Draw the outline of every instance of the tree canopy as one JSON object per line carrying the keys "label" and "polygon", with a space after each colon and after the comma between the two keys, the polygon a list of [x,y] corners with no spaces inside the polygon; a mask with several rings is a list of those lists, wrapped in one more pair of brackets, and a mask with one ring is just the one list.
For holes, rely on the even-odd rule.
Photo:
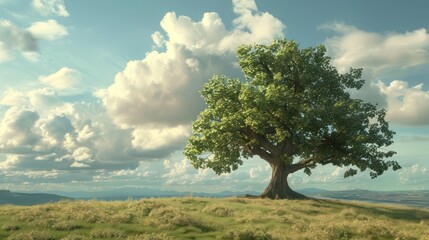
{"label": "tree canopy", "polygon": [[270,45],[242,45],[237,52],[240,66],[245,76],[245,81],[215,74],[204,86],[201,93],[207,106],[193,123],[193,134],[189,138],[184,153],[195,168],[211,168],[218,174],[234,171],[247,159],[256,155],[270,164],[273,170],[270,184],[261,196],[272,198],[297,198],[302,196],[292,191],[287,184],[287,175],[302,169],[309,175],[316,166],[330,164],[341,167],[347,167],[344,177],[354,176],[359,171],[369,170],[371,178],[377,177],[390,168],[397,171],[400,167],[397,161],[385,161],[396,153],[385,148],[393,143],[394,133],[385,119],[386,111],[362,100],[351,98],[348,90],[361,88],[365,81],[361,79],[362,69],[350,69],[347,73],[341,74],[332,66],[324,45],[300,49],[296,41],[276,40]]}

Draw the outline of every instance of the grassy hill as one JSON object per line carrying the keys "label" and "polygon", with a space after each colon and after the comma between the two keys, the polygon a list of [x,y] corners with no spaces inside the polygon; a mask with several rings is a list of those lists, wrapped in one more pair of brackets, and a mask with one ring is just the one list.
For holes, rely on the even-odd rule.
{"label": "grassy hill", "polygon": [[183,239],[347,239],[429,239],[429,209],[353,202],[345,202],[332,200],[278,201],[258,199],[228,198],[185,198],[148,199],[111,202],[94,201],[65,201],[28,207],[18,206],[0,206],[0,239],[38,240],[57,239],[71,240],[84,239],[127,239],[131,240],[144,239],[156,240]]}

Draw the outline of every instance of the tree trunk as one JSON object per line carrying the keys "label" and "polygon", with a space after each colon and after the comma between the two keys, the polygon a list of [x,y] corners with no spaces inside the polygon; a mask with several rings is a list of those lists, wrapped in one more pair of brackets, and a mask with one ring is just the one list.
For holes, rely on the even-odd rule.
{"label": "tree trunk", "polygon": [[262,198],[279,199],[303,199],[308,198],[303,195],[292,190],[288,185],[287,178],[290,173],[287,168],[283,163],[279,163],[272,166],[272,177],[270,182],[261,196]]}

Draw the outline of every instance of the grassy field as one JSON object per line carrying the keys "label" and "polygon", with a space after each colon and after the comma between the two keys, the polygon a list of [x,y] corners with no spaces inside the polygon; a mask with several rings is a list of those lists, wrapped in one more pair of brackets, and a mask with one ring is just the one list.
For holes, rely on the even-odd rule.
{"label": "grassy field", "polygon": [[90,239],[127,239],[131,240],[144,239],[159,240],[178,239],[351,239],[429,239],[429,210],[385,205],[327,200],[283,201],[274,201],[258,199],[228,198],[223,199],[186,197],[182,198],[148,199],[112,202],[90,201],[66,201],[29,207],[7,206],[0,206],[0,239],[27,240],[67,239],[67,240]]}

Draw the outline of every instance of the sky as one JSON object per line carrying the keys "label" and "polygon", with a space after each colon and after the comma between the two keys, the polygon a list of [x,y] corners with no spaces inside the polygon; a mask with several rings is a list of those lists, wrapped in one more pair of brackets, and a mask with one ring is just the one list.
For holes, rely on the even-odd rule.
{"label": "sky", "polygon": [[287,0],[165,0],[125,1],[105,0],[0,0],[0,189],[41,192],[58,190],[67,191],[102,191],[128,187],[197,192],[246,191],[262,192],[271,177],[270,167],[257,157],[246,161],[237,171],[219,176],[209,169],[194,169],[182,154],[184,145],[191,132],[191,123],[205,106],[198,91],[215,73],[243,79],[234,51],[242,44],[269,44],[276,38],[295,40],[303,47],[325,45],[335,67],[342,73],[351,67],[363,69],[366,82],[360,92],[351,92],[352,96],[375,104],[386,109],[391,128],[396,132],[395,141],[388,149],[398,152],[393,158],[402,166],[401,170],[387,172],[375,179],[371,179],[368,170],[348,179],[342,178],[346,169],[330,166],[317,167],[310,177],[299,171],[288,177],[293,189],[312,187],[331,190],[363,189],[384,191],[429,189],[429,18],[426,12],[429,2],[421,1],[381,0],[377,1],[329,0],[324,1],[310,0],[297,1]]}

